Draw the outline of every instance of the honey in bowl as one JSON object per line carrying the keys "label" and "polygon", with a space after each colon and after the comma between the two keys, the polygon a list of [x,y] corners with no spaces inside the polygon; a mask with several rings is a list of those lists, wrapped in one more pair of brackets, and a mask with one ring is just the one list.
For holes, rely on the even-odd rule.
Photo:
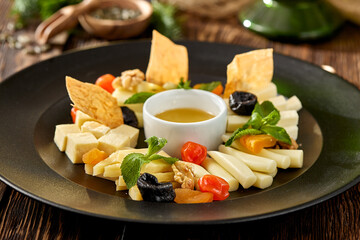
{"label": "honey in bowl", "polygon": [[166,121],[181,123],[188,123],[205,121],[215,117],[215,116],[210,113],[207,112],[199,109],[193,108],[177,108],[175,109],[170,109],[155,115],[155,117],[159,118]]}

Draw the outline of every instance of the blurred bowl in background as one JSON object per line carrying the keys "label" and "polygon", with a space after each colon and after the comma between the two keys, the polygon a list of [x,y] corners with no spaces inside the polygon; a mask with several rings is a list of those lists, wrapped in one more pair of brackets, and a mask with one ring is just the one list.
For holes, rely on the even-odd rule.
{"label": "blurred bowl in background", "polygon": [[95,36],[110,40],[130,38],[138,35],[142,33],[146,29],[150,22],[151,16],[153,11],[150,3],[146,1],[140,0],[103,0],[98,8],[104,9],[114,7],[118,7],[119,9],[132,10],[138,11],[139,15],[131,19],[119,20],[97,18],[93,16],[93,12],[89,12],[85,14],[79,16],[78,19],[82,27],[89,33]]}

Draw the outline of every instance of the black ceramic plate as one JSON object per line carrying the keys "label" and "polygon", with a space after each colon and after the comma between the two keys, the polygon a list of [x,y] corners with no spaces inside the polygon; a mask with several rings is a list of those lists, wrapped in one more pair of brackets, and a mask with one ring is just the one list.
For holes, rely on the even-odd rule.
{"label": "black ceramic plate", "polygon": [[[64,82],[66,74],[84,81],[93,82],[99,76],[105,73],[119,74],[124,70],[136,68],[146,71],[150,48],[150,41],[126,43],[69,53],[34,65],[10,77],[0,85],[0,174],[1,180],[23,193],[48,204],[71,211],[104,218],[135,222],[173,224],[205,224],[247,221],[271,217],[301,209],[323,201],[349,188],[360,181],[360,112],[357,108],[360,104],[360,92],[353,86],[337,76],[326,72],[315,66],[292,58],[274,54],[275,67],[274,80],[278,87],[278,91],[286,96],[297,95],[302,101],[304,108],[300,113],[299,140],[305,153],[304,168],[280,171],[271,188],[264,190],[251,189],[232,193],[228,200],[206,204],[180,205],[173,203],[156,203],[131,201],[124,192],[116,192],[114,183],[84,174],[82,166],[71,164],[64,154],[58,151],[52,140],[55,125],[70,122],[69,112],[70,108]],[[242,46],[193,42],[180,42],[189,49],[190,77],[193,83],[219,80],[224,82],[226,78],[226,67],[231,61],[235,54],[251,50]]]}

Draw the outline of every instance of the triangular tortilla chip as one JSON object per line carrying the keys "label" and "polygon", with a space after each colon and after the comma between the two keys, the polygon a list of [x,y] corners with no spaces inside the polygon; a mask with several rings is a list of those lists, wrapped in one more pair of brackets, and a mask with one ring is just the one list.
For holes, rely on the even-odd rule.
{"label": "triangular tortilla chip", "polygon": [[117,127],[123,124],[123,117],[121,109],[117,104],[116,99],[108,92],[102,88],[94,84],[81,82],[71,77],[66,76],[66,85],[69,96],[75,107],[83,112],[87,114],[101,123],[111,128]]}
{"label": "triangular tortilla chip", "polygon": [[249,91],[257,89],[265,88],[272,80],[273,74],[273,49],[262,49],[260,50],[256,50],[241,54],[236,55],[231,63],[227,67],[227,81],[224,92],[224,98],[228,98],[235,91]]}
{"label": "triangular tortilla chip", "polygon": [[153,30],[153,36],[150,55],[149,61],[146,73],[146,81],[154,83],[162,86],[165,82],[171,82],[177,84],[179,83],[181,78],[186,82],[188,78],[188,53],[186,47],[173,43],[172,41],[155,30]]}

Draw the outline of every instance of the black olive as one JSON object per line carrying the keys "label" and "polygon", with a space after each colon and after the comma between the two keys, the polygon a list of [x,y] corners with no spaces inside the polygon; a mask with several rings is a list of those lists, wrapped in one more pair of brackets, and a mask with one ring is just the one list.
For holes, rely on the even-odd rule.
{"label": "black olive", "polygon": [[229,103],[230,109],[234,112],[239,115],[245,115],[250,116],[257,102],[257,98],[254,94],[247,92],[240,91],[236,91],[230,95],[229,99]]}
{"label": "black olive", "polygon": [[136,116],[134,112],[130,109],[128,107],[122,106],[121,108],[123,116],[124,122],[126,124],[137,128],[138,126],[138,121]]}
{"label": "black olive", "polygon": [[157,178],[153,175],[148,173],[143,173],[139,178],[137,181],[137,185],[144,201],[159,202],[172,202],[175,198],[175,191],[174,191],[172,183],[169,182],[165,183],[159,183]]}

